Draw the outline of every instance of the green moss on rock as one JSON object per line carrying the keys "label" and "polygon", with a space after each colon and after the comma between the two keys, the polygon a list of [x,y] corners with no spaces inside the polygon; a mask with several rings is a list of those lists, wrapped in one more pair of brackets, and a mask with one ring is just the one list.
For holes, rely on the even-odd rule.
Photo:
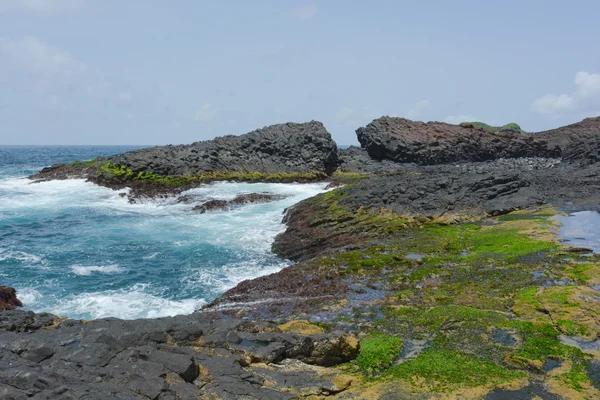
{"label": "green moss on rock", "polygon": [[402,341],[399,337],[390,335],[379,334],[360,341],[360,352],[357,358],[354,362],[360,369],[363,372],[370,376],[378,374],[391,366],[393,362],[398,356],[402,349]]}

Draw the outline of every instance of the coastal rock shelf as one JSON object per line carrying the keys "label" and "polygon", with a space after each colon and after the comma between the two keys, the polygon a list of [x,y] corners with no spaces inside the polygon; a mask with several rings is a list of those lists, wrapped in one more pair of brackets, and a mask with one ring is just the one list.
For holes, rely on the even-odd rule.
{"label": "coastal rock shelf", "polygon": [[[103,398],[134,399],[217,398],[290,399],[295,398],[287,389],[301,388],[304,392],[316,395],[343,391],[351,381],[322,367],[355,359],[358,349],[358,341],[342,333],[337,335],[285,333],[274,323],[224,319],[212,321],[208,316],[200,313],[184,316],[147,320],[124,321],[115,319],[88,321],[69,320],[51,315],[20,311],[0,312],[0,395],[3,399],[42,398],[78,398],[99,399]],[[276,388],[270,385],[274,381],[280,385]],[[267,365],[276,363],[278,369]]]}
{"label": "coastal rock shelf", "polygon": [[[600,255],[561,241],[559,231],[562,212],[597,210],[600,191],[600,119],[594,118],[546,132],[525,134],[515,123],[496,128],[480,123],[456,125],[383,117],[356,131],[362,147],[339,150],[321,123],[273,125],[239,137],[227,137],[190,145],[158,147],[75,164],[53,166],[31,177],[38,180],[83,177],[109,187],[132,187],[137,195],[157,196],[177,194],[189,187],[221,180],[329,181],[331,190],[291,206],[282,217],[288,228],[274,240],[274,253],[298,262],[274,274],[242,282],[192,315],[148,320],[125,321],[114,319],[79,321],[19,310],[0,312],[0,396],[7,398],[74,398],[343,399],[600,399],[600,355],[596,349],[600,331]],[[197,211],[224,210],[235,204],[222,200]],[[252,194],[248,202],[274,200]]]}

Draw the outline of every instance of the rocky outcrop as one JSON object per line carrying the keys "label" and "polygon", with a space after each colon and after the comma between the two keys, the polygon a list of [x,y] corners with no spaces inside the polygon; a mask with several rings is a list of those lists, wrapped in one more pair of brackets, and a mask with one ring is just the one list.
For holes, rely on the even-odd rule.
{"label": "rocky outcrop", "polygon": [[136,174],[143,171],[163,176],[186,176],[218,171],[257,172],[275,173],[310,172],[332,173],[335,169],[337,160],[337,146],[321,122],[313,121],[305,123],[289,123],[268,126],[243,135],[218,137],[213,140],[198,142],[188,145],[162,146],[132,151],[108,159],[116,165],[124,165]]}
{"label": "rocky outcrop", "polygon": [[382,117],[356,131],[359,142],[367,151],[371,157],[378,160],[387,159],[401,163],[413,163],[421,165],[429,165],[459,162],[476,162],[493,160],[503,158],[543,157],[560,157],[560,149],[537,140],[533,137],[516,133],[509,131],[497,134],[471,124],[455,125],[438,122],[423,123],[402,118]]}
{"label": "rocky outcrop", "polygon": [[13,310],[17,307],[22,307],[23,305],[21,301],[17,298],[15,289],[11,287],[5,286],[0,286],[0,310]]}
{"label": "rocky outcrop", "polygon": [[133,203],[139,197],[162,197],[180,193],[185,190],[215,181],[307,182],[324,179],[336,170],[338,162],[337,146],[321,122],[313,121],[305,123],[290,123],[268,126],[240,136],[229,135],[187,145],[158,146],[82,162],[77,161],[70,164],[56,164],[28,177],[37,182],[60,179],[83,178],[102,186],[114,189],[131,188],[128,198]]}
{"label": "rocky outcrop", "polygon": [[[480,219],[486,216],[501,215],[517,210],[546,203],[561,205],[593,198],[600,192],[600,163],[583,167],[577,164],[562,163],[557,159],[506,159],[483,163],[469,163],[457,165],[441,165],[412,168],[390,174],[374,174],[367,176],[333,192],[302,201],[289,209],[284,218],[288,228],[274,240],[273,250],[282,257],[295,260],[304,260],[337,248],[354,244],[373,236],[384,235],[386,216],[390,213],[405,220],[404,228],[427,221],[445,223]],[[391,227],[398,230],[403,226]]]}
{"label": "rocky outcrop", "polygon": [[401,163],[412,163],[420,165],[430,165],[463,162],[479,162],[507,158],[526,158],[530,157],[559,158],[565,161],[577,161],[591,163],[600,161],[600,118],[589,118],[577,123],[548,131],[531,134],[525,134],[517,129],[500,129],[494,132],[472,123],[465,123],[458,125],[436,122],[427,123],[392,117],[381,117],[356,131],[361,146],[366,149],[370,157],[376,160],[389,160]]}
{"label": "rocky outcrop", "polygon": [[229,209],[229,202],[225,200],[217,200],[216,199],[207,201],[200,205],[195,206],[192,211],[196,213],[203,214],[207,212],[220,211]]}
{"label": "rocky outcrop", "polygon": [[588,118],[580,122],[555,129],[538,133],[535,137],[539,140],[547,141],[551,147],[560,147],[562,159],[566,161],[580,161],[586,163],[594,163],[600,161],[600,117]]}
{"label": "rocky outcrop", "polygon": [[[359,343],[347,335],[305,335],[284,333],[273,323],[225,319],[215,321],[207,314],[198,313],[186,316],[148,320],[125,321],[112,318],[86,322],[62,319],[49,314],[36,314],[24,311],[0,312],[0,397],[5,399],[38,398],[81,398],[100,399],[104,398],[135,399],[213,398],[230,399],[290,399],[298,397],[289,393],[289,388],[302,387],[305,394],[319,395],[343,391],[350,382],[339,373],[329,370],[327,375],[320,373],[319,365],[331,365],[348,361],[356,357]],[[266,365],[276,362],[277,366]]]}
{"label": "rocky outcrop", "polygon": [[[248,204],[265,203],[284,199],[286,196],[268,193],[249,193],[247,194],[243,194],[237,195],[233,200],[220,200],[216,199],[207,201],[200,205],[195,206],[192,211],[202,214],[207,212],[228,210],[234,207]],[[184,199],[182,202],[188,201]]]}

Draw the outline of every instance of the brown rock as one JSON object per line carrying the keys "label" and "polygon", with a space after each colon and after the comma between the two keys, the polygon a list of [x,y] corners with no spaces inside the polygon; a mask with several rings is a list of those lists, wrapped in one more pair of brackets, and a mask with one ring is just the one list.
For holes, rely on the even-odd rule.
{"label": "brown rock", "polygon": [[457,162],[473,162],[486,161],[504,158],[539,157],[554,158],[560,157],[560,148],[554,145],[550,146],[545,141],[537,140],[531,135],[526,135],[509,131],[504,132],[500,135],[469,124],[455,125],[439,122],[431,122],[427,123],[400,118],[388,117],[382,117],[357,130],[358,140],[372,158],[379,160],[387,159],[402,163],[413,163],[421,165],[443,164]]}
{"label": "brown rock", "polygon": [[16,291],[14,288],[6,286],[0,286],[0,310],[13,310],[17,307],[22,307],[23,305],[21,301],[16,297]]}

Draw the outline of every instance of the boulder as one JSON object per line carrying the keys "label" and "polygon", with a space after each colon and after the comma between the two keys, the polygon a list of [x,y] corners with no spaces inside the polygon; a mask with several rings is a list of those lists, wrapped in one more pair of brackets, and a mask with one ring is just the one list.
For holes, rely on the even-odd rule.
{"label": "boulder", "polygon": [[[242,194],[238,195],[232,200],[218,200],[216,199],[207,201],[200,205],[195,206],[191,211],[202,214],[207,212],[228,210],[233,207],[247,204],[264,203],[283,199],[287,196],[267,193],[250,193],[248,194]],[[185,195],[181,198],[186,198],[185,201],[180,199],[178,202],[184,202],[188,201]]]}
{"label": "boulder", "polygon": [[213,211],[220,211],[229,209],[229,202],[225,200],[210,200],[202,204],[195,206],[191,211],[202,214]]}
{"label": "boulder", "polygon": [[16,291],[14,288],[6,286],[0,286],[0,310],[13,310],[17,307],[22,307],[23,305],[21,301],[16,297]]}

